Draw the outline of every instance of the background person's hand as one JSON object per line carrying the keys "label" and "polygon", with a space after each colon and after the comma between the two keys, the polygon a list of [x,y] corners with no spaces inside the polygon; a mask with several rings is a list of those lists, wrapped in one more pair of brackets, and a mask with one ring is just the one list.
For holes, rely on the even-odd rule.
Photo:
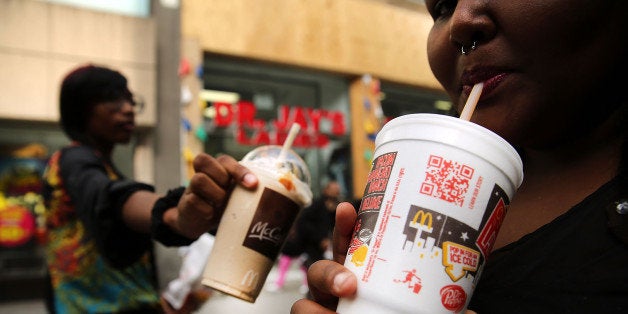
{"label": "background person's hand", "polygon": [[232,156],[222,155],[215,158],[206,154],[199,154],[194,160],[193,164],[195,173],[191,179],[188,187],[179,201],[176,222],[177,229],[181,234],[194,239],[211,229],[217,227],[233,187],[236,183],[248,189],[254,189],[258,183],[257,177],[248,169],[240,164]]}
{"label": "background person's hand", "polygon": [[342,203],[338,205],[336,212],[336,220],[333,239],[333,251],[334,261],[322,260],[318,261],[311,266],[308,270],[308,283],[313,300],[303,299],[299,300],[293,304],[291,311],[292,314],[305,313],[335,313],[335,309],[338,301],[338,297],[345,296],[349,296],[354,295],[357,287],[357,279],[354,274],[343,266],[351,239],[355,223],[357,216],[354,207],[349,203]]}

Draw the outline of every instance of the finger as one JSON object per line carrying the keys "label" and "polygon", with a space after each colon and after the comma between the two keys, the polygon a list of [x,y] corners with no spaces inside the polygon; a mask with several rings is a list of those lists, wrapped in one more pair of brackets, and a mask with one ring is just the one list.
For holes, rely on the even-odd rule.
{"label": "finger", "polygon": [[326,308],[333,309],[337,306],[338,297],[350,296],[355,293],[357,286],[357,279],[353,273],[343,266],[333,261],[321,260],[313,264],[308,271],[308,284],[314,300]]}
{"label": "finger", "polygon": [[357,215],[356,211],[352,204],[345,202],[338,204],[336,211],[336,220],[333,235],[333,252],[334,260],[343,265],[344,263],[353,233]]}
{"label": "finger", "polygon": [[197,195],[193,193],[187,193],[182,196],[178,206],[178,211],[177,226],[180,233],[190,238],[196,238],[209,230],[216,227],[219,223],[222,212],[221,209],[215,207],[208,203]]}
{"label": "finger", "polygon": [[227,170],[223,166],[219,160],[207,154],[201,153],[195,157],[193,162],[193,166],[195,173],[199,173],[204,174],[214,181],[220,186],[225,189],[229,188],[231,184],[231,178]]}
{"label": "finger", "polygon": [[194,174],[190,180],[190,183],[185,193],[192,193],[205,200],[208,204],[213,205],[216,207],[222,207],[226,202],[227,194],[227,190],[221,186],[215,181],[209,177],[205,174],[200,172]]}
{"label": "finger", "polygon": [[216,158],[218,161],[235,180],[237,184],[239,184],[247,188],[252,189],[256,187],[258,183],[258,180],[254,173],[244,166],[238,162],[232,157],[227,155],[222,155]]}
{"label": "finger", "polygon": [[183,203],[179,202],[182,204],[181,212],[182,211],[187,214],[187,217],[203,221],[215,221],[217,224],[222,214],[224,207],[219,207],[212,201],[202,197],[200,195],[193,193],[185,193],[182,197]]}
{"label": "finger", "polygon": [[320,305],[313,301],[306,299],[302,299],[296,301],[292,306],[290,313],[293,314],[330,314],[335,312],[324,307]]}

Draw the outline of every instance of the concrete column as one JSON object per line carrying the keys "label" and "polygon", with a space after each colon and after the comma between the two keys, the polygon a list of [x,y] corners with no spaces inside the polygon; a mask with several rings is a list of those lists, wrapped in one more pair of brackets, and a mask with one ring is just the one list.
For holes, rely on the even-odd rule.
{"label": "concrete column", "polygon": [[[181,160],[180,125],[181,117],[180,94],[180,83],[178,75],[178,67],[180,56],[180,10],[177,1],[152,1],[153,16],[156,22],[156,37],[157,47],[146,47],[146,49],[157,49],[157,122],[155,128],[155,170],[155,185],[158,193],[164,193],[169,189],[182,185]],[[163,290],[169,281],[177,277],[181,262],[176,248],[168,248],[156,243],[156,262],[160,286]]]}
{"label": "concrete column", "polygon": [[180,123],[181,117],[180,94],[180,83],[178,75],[178,65],[180,57],[180,12],[178,7],[163,6],[161,1],[153,1],[153,15],[156,21],[157,29],[157,98],[158,110],[155,131],[156,138],[155,145],[155,180],[157,191],[162,192],[181,184],[181,172]]}

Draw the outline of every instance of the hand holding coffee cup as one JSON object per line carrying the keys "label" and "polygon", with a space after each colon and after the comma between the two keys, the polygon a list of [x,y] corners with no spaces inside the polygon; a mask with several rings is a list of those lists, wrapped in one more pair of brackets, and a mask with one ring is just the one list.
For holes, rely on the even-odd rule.
{"label": "hand holding coffee cup", "polygon": [[251,190],[236,186],[231,194],[217,232],[214,246],[208,260],[203,277],[202,284],[247,301],[254,302],[259,294],[268,274],[291,227],[300,210],[311,203],[312,195],[310,188],[310,174],[306,164],[290,147],[299,127],[295,123],[284,146],[265,146],[259,147],[248,153],[239,163],[255,173],[259,181],[257,189]]}

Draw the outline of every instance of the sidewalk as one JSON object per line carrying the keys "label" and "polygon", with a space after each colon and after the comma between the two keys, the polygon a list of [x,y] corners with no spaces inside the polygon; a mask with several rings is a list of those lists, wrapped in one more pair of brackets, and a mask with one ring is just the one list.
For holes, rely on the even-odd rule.
{"label": "sidewalk", "polygon": [[239,313],[273,314],[290,313],[291,306],[295,301],[304,297],[299,291],[303,279],[302,274],[296,265],[293,265],[288,273],[285,285],[283,290],[272,292],[267,289],[274,281],[277,276],[277,271],[275,266],[269,275],[264,288],[254,304],[249,303],[233,297],[216,292],[198,312],[204,314]]}
{"label": "sidewalk", "polygon": [[[297,265],[292,265],[287,277],[284,289],[280,291],[271,292],[265,288],[272,284],[277,276],[277,270],[274,266],[268,277],[265,287],[255,303],[253,304],[238,299],[215,291],[212,296],[197,313],[201,314],[244,313],[271,314],[290,313],[290,309],[293,303],[297,300],[304,297],[299,291],[303,279],[302,274]],[[0,303],[0,313],[33,314],[47,314],[43,300],[31,300],[15,302]]]}

